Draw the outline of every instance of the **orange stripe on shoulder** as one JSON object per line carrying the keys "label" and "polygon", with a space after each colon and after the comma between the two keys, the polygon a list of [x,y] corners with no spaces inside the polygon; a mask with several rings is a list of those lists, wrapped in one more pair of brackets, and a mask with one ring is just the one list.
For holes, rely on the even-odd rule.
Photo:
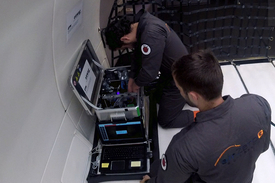
{"label": "orange stripe on shoulder", "polygon": [[167,22],[165,25],[167,28],[170,33],[171,31],[168,25],[167,26]]}
{"label": "orange stripe on shoulder", "polygon": [[226,151],[230,149],[231,148],[235,147],[239,147],[242,145],[232,145],[230,146],[224,150],[217,160],[215,164],[213,165],[216,166],[217,165],[219,161]]}

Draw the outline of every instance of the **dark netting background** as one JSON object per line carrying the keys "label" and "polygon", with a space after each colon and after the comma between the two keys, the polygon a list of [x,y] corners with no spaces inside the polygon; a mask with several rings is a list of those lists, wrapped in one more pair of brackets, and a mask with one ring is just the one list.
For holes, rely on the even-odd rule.
{"label": "dark netting background", "polygon": [[[133,20],[134,15],[142,8],[146,10],[168,23],[177,33],[187,48],[189,52],[193,52],[199,49],[211,48],[220,61],[248,60],[261,60],[270,61],[275,57],[274,38],[275,14],[275,0],[115,0],[109,18],[109,22],[117,18],[126,17],[130,20]],[[125,60],[120,62],[126,62],[131,59],[130,54],[131,50],[111,52],[112,56],[111,65],[114,66],[118,59]],[[125,57],[122,59],[121,55]]]}

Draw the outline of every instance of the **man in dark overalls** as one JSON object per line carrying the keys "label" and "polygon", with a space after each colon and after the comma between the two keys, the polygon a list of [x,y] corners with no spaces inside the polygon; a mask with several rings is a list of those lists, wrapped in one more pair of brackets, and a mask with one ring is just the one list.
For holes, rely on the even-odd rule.
{"label": "man in dark overalls", "polygon": [[188,54],[186,47],[184,45],[176,33],[163,21],[144,10],[140,10],[134,18],[135,21],[131,23],[126,19],[122,19],[111,22],[105,30],[106,43],[111,50],[123,49],[127,48],[134,49],[134,58],[131,65],[131,72],[129,73],[128,92],[138,92],[140,87],[148,85],[157,78],[159,72],[161,73],[154,96],[156,97],[159,104],[158,117],[157,122],[164,128],[177,128],[186,126],[194,121],[194,115],[192,111],[188,110],[182,110],[185,104],[185,100],[181,96],[179,91],[176,87],[171,74],[171,65],[182,56]]}
{"label": "man in dark overalls", "polygon": [[173,64],[172,71],[174,80],[182,95],[190,105],[198,107],[200,111],[196,114],[195,122],[182,130],[174,136],[161,160],[152,164],[150,178],[147,174],[140,183],[184,183],[251,183],[253,178],[253,174],[255,167],[255,163],[260,155],[262,153],[268,149],[270,141],[271,113],[271,109],[268,102],[262,97],[257,95],[249,94],[242,95],[240,98],[234,99],[229,96],[221,96],[223,84],[223,75],[218,61],[211,51],[199,51],[199,52],[184,56]]}

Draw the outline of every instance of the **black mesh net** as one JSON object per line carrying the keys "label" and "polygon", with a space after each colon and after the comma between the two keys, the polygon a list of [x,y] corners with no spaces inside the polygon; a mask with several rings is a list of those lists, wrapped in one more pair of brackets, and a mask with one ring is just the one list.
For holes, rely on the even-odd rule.
{"label": "black mesh net", "polygon": [[[274,0],[115,0],[109,18],[109,22],[117,18],[126,17],[130,20],[134,20],[134,15],[141,9],[145,9],[166,22],[175,30],[190,53],[200,49],[211,48],[219,60],[224,61],[240,60],[263,59],[271,60],[275,55],[274,42],[275,10],[275,4]],[[129,50],[112,52],[112,62],[112,67],[122,55],[126,61],[130,58]]]}

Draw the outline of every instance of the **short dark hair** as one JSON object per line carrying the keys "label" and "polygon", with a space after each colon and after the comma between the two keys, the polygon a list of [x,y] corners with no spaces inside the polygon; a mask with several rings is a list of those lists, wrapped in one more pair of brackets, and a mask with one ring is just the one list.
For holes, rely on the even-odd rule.
{"label": "short dark hair", "polygon": [[112,51],[113,50],[114,50],[122,47],[123,43],[120,39],[125,35],[131,32],[131,25],[130,21],[125,18],[120,18],[122,19],[115,20],[110,23],[105,29],[105,33],[106,43]]}
{"label": "short dark hair", "polygon": [[221,68],[219,63],[217,59],[210,49],[205,50],[201,50],[192,54],[186,55],[180,58],[180,59],[173,63],[172,68],[172,73],[179,86],[187,93],[191,91],[195,91],[204,97],[204,99],[209,100],[215,99],[221,96],[222,89],[223,85],[223,76]]}

